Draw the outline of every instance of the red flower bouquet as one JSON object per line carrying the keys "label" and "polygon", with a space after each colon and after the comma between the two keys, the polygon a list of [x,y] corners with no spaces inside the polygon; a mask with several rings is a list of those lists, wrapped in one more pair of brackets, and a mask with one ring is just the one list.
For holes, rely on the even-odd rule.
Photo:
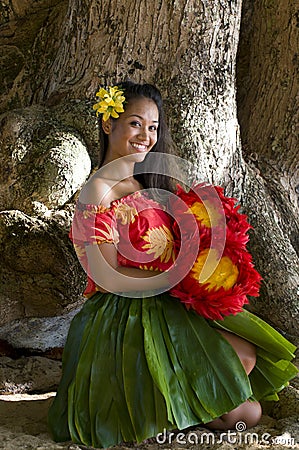
{"label": "red flower bouquet", "polygon": [[[248,296],[258,296],[261,278],[259,274],[254,268],[251,256],[246,247],[249,238],[248,231],[251,227],[247,221],[247,216],[239,212],[240,207],[236,205],[237,200],[224,196],[222,187],[203,184],[192,185],[190,192],[186,192],[179,186],[175,197],[172,197],[169,209],[174,219],[173,231],[178,264],[181,280],[176,283],[172,280],[173,286],[170,291],[172,295],[179,298],[188,308],[192,308],[203,317],[214,320],[223,319],[224,316],[240,312],[244,304],[248,303]],[[190,264],[189,255],[194,254],[194,245],[198,245],[195,258]],[[193,239],[197,235],[197,242]]]}

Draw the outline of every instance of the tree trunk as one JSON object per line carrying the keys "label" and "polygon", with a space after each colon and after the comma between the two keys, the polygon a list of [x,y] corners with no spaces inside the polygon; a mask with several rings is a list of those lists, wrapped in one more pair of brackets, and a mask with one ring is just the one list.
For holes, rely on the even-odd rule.
{"label": "tree trunk", "polygon": [[298,22],[298,4],[297,0],[274,1],[257,0],[253,2],[244,0],[237,69],[238,107],[244,157],[250,170],[257,176],[244,189],[243,202],[250,211],[251,222],[255,228],[255,233],[252,238],[252,245],[258,266],[264,278],[263,294],[256,307],[261,314],[283,329],[297,333],[299,304],[298,295],[299,276],[298,265],[299,250],[298,199],[299,166],[298,161],[298,126],[299,116],[298,93],[298,47],[299,43]]}
{"label": "tree trunk", "polygon": [[238,89],[239,117],[242,133],[243,148],[246,159],[256,166],[275,192],[278,188],[284,192],[280,195],[294,208],[294,212],[298,214],[298,186],[299,182],[298,141],[299,108],[298,101],[298,71],[299,65],[298,56],[299,36],[298,27],[299,23],[298,8],[298,2],[294,0],[255,1],[253,9],[251,1],[245,0],[243,8],[243,22],[238,64]]}
{"label": "tree trunk", "polygon": [[[36,34],[31,33],[34,52],[25,54],[24,49],[18,48],[24,57],[24,65],[14,86],[6,91],[4,97],[6,101],[16,102],[16,89],[23,106],[38,103],[52,106],[68,98],[92,98],[99,85],[110,84],[129,76],[135,80],[156,83],[161,89],[165,98],[171,126],[182,156],[196,162],[195,175],[219,182],[225,180],[233,183],[240,176],[238,168],[241,164],[235,101],[235,65],[241,10],[241,0],[228,1],[224,6],[222,1],[157,1],[153,4],[144,0],[111,2],[107,0],[68,0],[59,2],[45,13],[45,23]],[[20,47],[17,29],[13,41]],[[2,38],[2,46],[6,41]]]}
{"label": "tree trunk", "polygon": [[[263,178],[248,159],[252,151],[246,151],[247,163],[243,158],[240,142],[237,118],[235,73],[241,11],[241,0],[201,0],[158,0],[151,2],[144,0],[115,0],[53,0],[27,1],[26,19],[22,0],[7,1],[6,14],[0,41],[1,48],[8,51],[9,64],[2,88],[3,109],[29,105],[36,103],[52,108],[76,98],[81,100],[92,99],[99,85],[107,85],[129,76],[136,81],[147,81],[158,85],[164,96],[171,129],[182,156],[195,165],[191,176],[226,185],[227,193],[238,195],[256,228],[252,245],[255,260],[264,278],[263,296],[255,306],[257,311],[266,315],[274,324],[291,333],[296,333],[298,316],[297,298],[295,293],[296,275],[295,266],[298,262],[286,225],[294,220],[294,206],[288,201],[289,187],[294,185],[295,169],[285,187],[280,206],[275,205],[275,182],[280,186],[282,181],[274,177],[270,183],[271,169],[267,178]],[[245,112],[245,100],[241,103],[240,118],[248,146],[261,141],[264,130],[261,126],[254,135]],[[291,139],[286,141],[283,159],[284,174],[295,165]],[[274,103],[270,100],[276,93],[271,91],[263,97],[270,102],[258,106],[269,117],[274,115]],[[272,131],[283,130],[275,142],[279,143],[290,134],[292,122],[285,120],[285,127],[275,127]],[[261,81],[260,89],[267,84],[267,70],[260,72]],[[259,149],[255,148],[256,154],[267,155],[265,144]],[[254,15],[259,13],[259,2],[255,3]],[[239,71],[239,83],[243,83],[244,75]],[[255,45],[246,41],[246,35],[241,45]],[[284,89],[291,90],[292,84],[290,80]],[[283,163],[277,158],[276,169]],[[258,49],[267,47],[265,41]],[[247,88],[248,95],[255,90]],[[260,53],[261,65],[265,61]],[[252,99],[248,97],[248,104],[252,105]],[[280,117],[275,115],[274,124]],[[284,72],[275,72],[277,77]],[[260,40],[265,39],[261,31]],[[284,207],[285,219],[281,213]],[[255,84],[259,78],[253,77]],[[292,269],[286,270],[288,263]],[[279,22],[279,31],[283,25]]]}

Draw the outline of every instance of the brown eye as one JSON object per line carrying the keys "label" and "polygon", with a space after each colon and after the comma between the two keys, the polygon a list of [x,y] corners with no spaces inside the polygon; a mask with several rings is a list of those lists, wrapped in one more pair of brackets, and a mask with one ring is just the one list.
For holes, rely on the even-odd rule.
{"label": "brown eye", "polygon": [[130,124],[133,126],[140,127],[141,126],[140,122],[136,121],[132,121]]}

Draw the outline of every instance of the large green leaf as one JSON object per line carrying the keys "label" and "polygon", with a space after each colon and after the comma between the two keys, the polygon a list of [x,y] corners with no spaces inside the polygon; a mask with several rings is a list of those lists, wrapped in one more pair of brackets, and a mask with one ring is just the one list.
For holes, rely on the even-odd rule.
{"label": "large green leaf", "polygon": [[269,400],[278,399],[277,393],[287,386],[289,381],[297,375],[298,369],[290,362],[294,357],[295,346],[285,338],[277,331],[263,320],[246,310],[234,316],[226,316],[223,321],[211,322],[212,326],[218,327],[234,333],[239,336],[253,343],[257,349],[257,361],[255,367],[249,376],[253,391],[253,395],[256,400],[266,399]]}
{"label": "large green leaf", "polygon": [[226,316],[223,320],[211,322],[212,326],[217,326],[226,330],[231,331],[259,347],[277,356],[281,359],[292,360],[294,357],[294,351],[296,350],[296,346],[291,343],[272,327],[260,318],[246,310],[243,311],[235,315]]}
{"label": "large green leaf", "polygon": [[270,399],[273,394],[277,400],[278,398],[275,394],[280,391],[289,384],[288,381],[297,375],[298,370],[291,362],[279,359],[260,349],[257,349],[257,360],[256,365],[250,375],[250,378],[253,389],[254,395],[257,400],[266,399]]}
{"label": "large green leaf", "polygon": [[[175,423],[172,413],[171,404],[171,397],[169,391],[169,374],[167,374],[167,367],[163,370],[162,368],[166,360],[165,355],[161,355],[162,351],[161,341],[162,335],[161,330],[155,326],[155,320],[153,324],[151,318],[152,320],[151,308],[156,306],[148,299],[144,299],[142,311],[142,322],[144,329],[144,345],[145,353],[149,369],[154,381],[163,395],[166,404],[167,412],[167,417],[170,425]],[[160,352],[157,352],[157,347],[161,350]]]}
{"label": "large green leaf", "polygon": [[[123,375],[126,399],[127,405],[133,425],[137,441],[139,442],[150,436],[155,436],[160,429],[157,423],[157,418],[156,411],[160,408],[159,415],[164,417],[163,425],[167,425],[167,417],[165,401],[153,383],[152,377],[149,371],[144,351],[144,332],[142,324],[142,300],[136,299],[131,302],[130,309],[125,331],[123,347]],[[159,402],[158,407],[155,403],[159,397]]]}
{"label": "large green leaf", "polygon": [[69,386],[68,391],[68,421],[68,425],[71,438],[72,441],[76,443],[80,443],[81,441],[79,434],[77,433],[77,429],[74,418],[75,416],[74,410],[75,404],[75,395],[74,393],[75,389],[75,385],[73,381]]}
{"label": "large green leaf", "polygon": [[169,338],[167,329],[164,317],[158,316],[157,314],[159,310],[160,303],[154,301],[154,299],[144,301],[144,309],[143,313],[144,319],[144,324],[147,325],[145,331],[147,343],[151,346],[147,348],[147,357],[151,373],[156,383],[166,400],[168,412],[168,418],[173,424],[173,417],[178,428],[183,428],[198,423],[200,419],[196,417],[191,408],[180,380],[177,376],[175,368],[175,361],[170,359],[166,342]]}
{"label": "large green leaf", "polygon": [[68,389],[75,375],[77,365],[79,360],[82,337],[87,323],[92,320],[92,313],[95,309],[95,304],[88,300],[84,306],[84,307],[72,320],[67,339],[63,354],[62,367],[62,377],[58,389],[57,394],[50,408],[48,418],[50,429],[55,440],[61,442],[70,440],[71,438],[68,425]]}
{"label": "large green leaf", "polygon": [[[206,422],[232,409],[250,397],[251,393],[250,383],[242,365],[234,350],[222,336],[210,327],[206,320],[195,313],[186,311],[184,307],[175,308],[163,303],[163,310],[168,328],[171,345],[175,350],[179,364],[178,376],[181,380],[181,373],[185,375],[188,384],[184,386],[184,390],[193,388],[192,397],[198,399],[199,403],[196,412],[200,417],[203,405],[207,415],[202,420]],[[215,398],[215,402],[211,402],[211,398]]]}
{"label": "large green leaf", "polygon": [[[93,446],[109,446],[117,439],[121,439],[119,433],[117,412],[114,407],[113,393],[111,387],[111,377],[114,373],[114,365],[115,353],[111,353],[111,323],[117,306],[110,295],[109,302],[105,302],[106,308],[99,310],[90,333],[90,339],[92,342],[90,345],[92,353],[90,355],[89,361],[84,354],[83,358],[85,362],[91,366],[90,379],[87,380],[89,391],[85,396],[85,402],[88,397],[88,406],[90,414],[91,423],[92,443]],[[84,400],[84,396],[82,396],[82,403]]]}
{"label": "large green leaf", "polygon": [[82,442],[88,445],[92,445],[94,438],[94,422],[93,417],[94,413],[93,406],[96,401],[99,406],[99,400],[97,395],[95,396],[92,390],[92,380],[93,376],[92,369],[97,350],[97,334],[106,308],[102,306],[93,316],[93,321],[88,323],[85,328],[80,351],[81,356],[78,362],[75,380],[75,407],[74,412],[77,431],[80,436]]}

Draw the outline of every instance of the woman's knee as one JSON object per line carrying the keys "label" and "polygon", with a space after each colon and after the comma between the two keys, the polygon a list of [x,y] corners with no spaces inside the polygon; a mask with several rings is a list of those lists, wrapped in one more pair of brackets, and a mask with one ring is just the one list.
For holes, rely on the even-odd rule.
{"label": "woman's knee", "polygon": [[229,413],[225,415],[226,419],[223,415],[222,418],[226,424],[228,428],[232,428],[236,429],[236,425],[238,422],[242,422],[246,425],[246,429],[252,428],[257,425],[261,418],[262,412],[261,406],[259,402],[254,402],[248,400],[235,409]]}
{"label": "woman's knee", "polygon": [[244,425],[244,429],[248,429],[253,427],[257,425],[262,415],[262,409],[260,403],[255,401],[249,401],[249,400],[238,406],[238,407],[207,424],[207,428],[222,430],[237,429],[238,422],[243,422],[245,426]]}

